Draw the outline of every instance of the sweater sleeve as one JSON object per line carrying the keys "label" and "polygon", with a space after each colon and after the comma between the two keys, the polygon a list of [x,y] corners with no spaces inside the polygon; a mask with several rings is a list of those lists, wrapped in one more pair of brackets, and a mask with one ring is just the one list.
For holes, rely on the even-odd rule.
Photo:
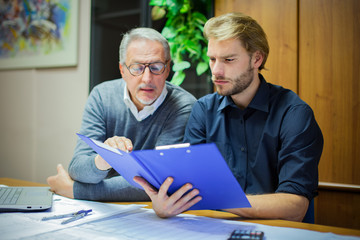
{"label": "sweater sleeve", "polygon": [[111,178],[106,179],[97,184],[93,184],[77,182],[74,183],[74,197],[77,199],[81,199],[97,201],[151,201],[147,195],[144,190],[131,186],[122,176],[116,176]]}
{"label": "sweater sleeve", "polygon": [[[69,166],[69,174],[73,180],[85,183],[98,183],[104,179],[107,175],[109,171],[104,171],[100,170],[96,167],[94,159],[97,153],[88,146],[85,142],[78,138],[77,144],[75,148],[74,154]],[[106,133],[105,128],[105,123],[101,96],[96,87],[91,93],[86,104],[84,112],[83,117],[80,133],[91,138],[104,142],[105,140]]]}

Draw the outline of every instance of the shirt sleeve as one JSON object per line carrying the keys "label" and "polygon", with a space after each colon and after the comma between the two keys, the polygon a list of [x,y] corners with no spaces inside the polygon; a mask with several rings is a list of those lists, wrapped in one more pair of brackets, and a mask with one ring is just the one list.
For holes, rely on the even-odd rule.
{"label": "shirt sleeve", "polygon": [[279,185],[276,192],[282,192],[291,193],[304,196],[310,200],[317,195],[318,179],[318,164],[322,153],[323,145],[323,137],[320,129],[315,120],[313,112],[309,106],[304,104],[293,107],[285,114],[280,132],[281,149],[278,154],[278,167]]}
{"label": "shirt sleeve", "polygon": [[184,137],[184,143],[197,144],[206,142],[206,128],[205,123],[206,114],[204,108],[200,103],[199,101],[194,104],[194,105],[186,126]]}

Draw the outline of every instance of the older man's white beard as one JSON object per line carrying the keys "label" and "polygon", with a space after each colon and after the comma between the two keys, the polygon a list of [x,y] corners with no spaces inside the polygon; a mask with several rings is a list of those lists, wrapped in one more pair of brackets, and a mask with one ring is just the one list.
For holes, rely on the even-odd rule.
{"label": "older man's white beard", "polygon": [[[156,101],[156,96],[154,99],[150,99],[146,100],[142,99],[137,95],[136,96],[137,99],[141,104],[146,105],[150,105]],[[154,85],[150,84],[142,84],[138,86],[137,90],[140,90],[142,88],[151,88],[155,90],[158,88]]]}
{"label": "older man's white beard", "polygon": [[155,102],[156,99],[144,100],[140,98],[137,97],[138,100],[141,104],[146,105],[150,105]]}

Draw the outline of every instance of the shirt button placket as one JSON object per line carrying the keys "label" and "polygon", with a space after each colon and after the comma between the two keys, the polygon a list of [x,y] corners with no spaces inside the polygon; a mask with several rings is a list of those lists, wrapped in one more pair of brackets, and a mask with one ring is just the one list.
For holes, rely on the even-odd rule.
{"label": "shirt button placket", "polygon": [[240,134],[239,141],[240,139],[240,146],[239,144],[240,150],[239,154],[241,163],[240,162],[241,168],[241,175],[243,176],[241,181],[243,182],[242,186],[246,187],[247,166],[247,156],[246,145],[245,124],[243,116],[240,119],[240,124],[239,128]]}

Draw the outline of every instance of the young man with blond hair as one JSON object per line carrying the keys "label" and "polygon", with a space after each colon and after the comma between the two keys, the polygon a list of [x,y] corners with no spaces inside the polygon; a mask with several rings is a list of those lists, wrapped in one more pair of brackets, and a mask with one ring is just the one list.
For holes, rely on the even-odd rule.
{"label": "young man with blond hair", "polygon": [[[252,207],[244,208],[227,209],[225,210],[246,218],[259,218],[282,219],[297,221],[302,221],[310,203],[317,193],[318,179],[318,166],[323,146],[323,139],[321,131],[315,119],[312,109],[293,92],[267,82],[259,71],[264,69],[269,52],[269,48],[266,36],[260,25],[252,18],[240,13],[228,13],[211,19],[205,24],[204,34],[208,40],[208,53],[212,75],[212,80],[216,87],[217,92],[203,97],[195,103],[185,131],[184,141],[193,144],[208,143],[212,142],[216,144],[233,174],[246,194]],[[201,200],[201,193],[196,189],[186,193],[192,186],[187,183],[170,197],[166,193],[173,179],[169,178],[164,182],[159,191],[155,190],[143,179],[137,178],[153,202],[153,208],[160,217],[170,217],[184,211]]]}

